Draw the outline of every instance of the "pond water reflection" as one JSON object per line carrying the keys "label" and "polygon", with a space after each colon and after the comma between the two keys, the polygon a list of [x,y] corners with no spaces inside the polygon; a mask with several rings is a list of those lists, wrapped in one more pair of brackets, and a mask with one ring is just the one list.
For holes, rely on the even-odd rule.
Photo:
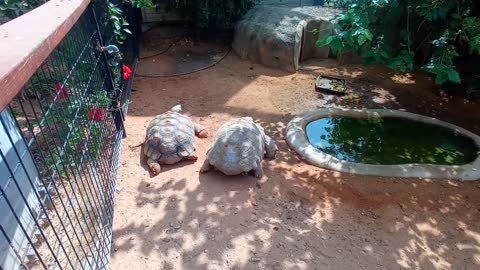
{"label": "pond water reflection", "polygon": [[326,153],[345,161],[369,164],[382,164],[387,165],[416,163],[424,164],[462,165],[474,161],[479,153],[478,147],[472,139],[445,127],[424,123],[403,118],[389,117],[377,118],[328,117],[316,120],[309,123],[306,127],[307,138],[312,145]]}

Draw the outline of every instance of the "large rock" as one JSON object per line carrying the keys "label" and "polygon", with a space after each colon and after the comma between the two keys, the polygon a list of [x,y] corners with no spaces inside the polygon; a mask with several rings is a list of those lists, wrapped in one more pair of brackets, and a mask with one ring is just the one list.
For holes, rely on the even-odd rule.
{"label": "large rock", "polygon": [[[243,59],[249,59],[268,66],[294,72],[298,69],[300,62],[309,58],[327,58],[329,54],[329,47],[315,48],[315,41],[325,35],[333,33],[333,26],[331,21],[339,11],[329,8],[314,6],[290,8],[285,7],[257,6],[248,12],[240,22],[236,25],[235,30],[234,40],[232,45],[235,52]],[[311,30],[319,30],[314,32]]]}

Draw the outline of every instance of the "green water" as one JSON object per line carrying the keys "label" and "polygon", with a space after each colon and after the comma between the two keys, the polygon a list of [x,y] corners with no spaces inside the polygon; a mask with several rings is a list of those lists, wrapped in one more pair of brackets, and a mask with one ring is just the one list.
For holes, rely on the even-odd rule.
{"label": "green water", "polygon": [[306,131],[309,142],[314,146],[323,151],[342,160],[353,162],[369,164],[383,164],[387,165],[415,163],[426,164],[461,165],[469,163],[475,160],[479,153],[479,149],[473,140],[444,127],[423,123],[402,118],[387,117],[383,118],[362,119],[345,117],[332,117],[319,119],[311,122],[306,126]]}

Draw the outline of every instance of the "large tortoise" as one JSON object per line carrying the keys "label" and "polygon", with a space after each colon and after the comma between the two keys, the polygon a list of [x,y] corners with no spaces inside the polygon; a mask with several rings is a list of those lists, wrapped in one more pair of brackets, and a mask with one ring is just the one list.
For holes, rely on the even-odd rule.
{"label": "large tortoise", "polygon": [[221,126],[214,138],[207,152],[207,157],[200,171],[205,173],[213,168],[213,167],[227,175],[235,175],[245,173],[253,172],[255,177],[260,178],[264,175],[261,163],[265,154],[270,158],[275,158],[277,147],[274,141],[270,137],[266,135],[263,128],[259,125],[253,122],[252,117],[242,117],[230,121]]}
{"label": "large tortoise", "polygon": [[143,151],[147,158],[147,165],[154,175],[159,175],[161,168],[160,164],[174,164],[184,159],[191,160],[197,160],[197,156],[193,155],[196,149],[194,142],[195,135],[201,138],[206,138],[209,134],[202,125],[195,123],[188,117],[180,113],[181,111],[181,106],[177,105],[170,110],[162,114],[156,116],[149,124],[146,131],[146,137]]}

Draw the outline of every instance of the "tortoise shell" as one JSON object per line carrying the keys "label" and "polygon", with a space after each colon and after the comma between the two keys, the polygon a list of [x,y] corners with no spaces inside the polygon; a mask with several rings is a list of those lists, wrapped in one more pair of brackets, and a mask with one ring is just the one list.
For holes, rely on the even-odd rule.
{"label": "tortoise shell", "polygon": [[258,166],[263,159],[265,148],[264,131],[262,127],[253,122],[252,118],[248,117],[244,117],[231,120],[220,127],[216,134],[214,139],[207,153],[207,158],[210,164],[227,175],[233,175],[251,171]]}
{"label": "tortoise shell", "polygon": [[176,112],[169,111],[163,114],[157,115],[149,124],[146,131],[146,136],[144,148],[144,154],[148,157],[159,162],[161,164],[174,164],[191,155],[195,152],[194,138],[195,134],[194,125],[191,119],[186,116]]}

